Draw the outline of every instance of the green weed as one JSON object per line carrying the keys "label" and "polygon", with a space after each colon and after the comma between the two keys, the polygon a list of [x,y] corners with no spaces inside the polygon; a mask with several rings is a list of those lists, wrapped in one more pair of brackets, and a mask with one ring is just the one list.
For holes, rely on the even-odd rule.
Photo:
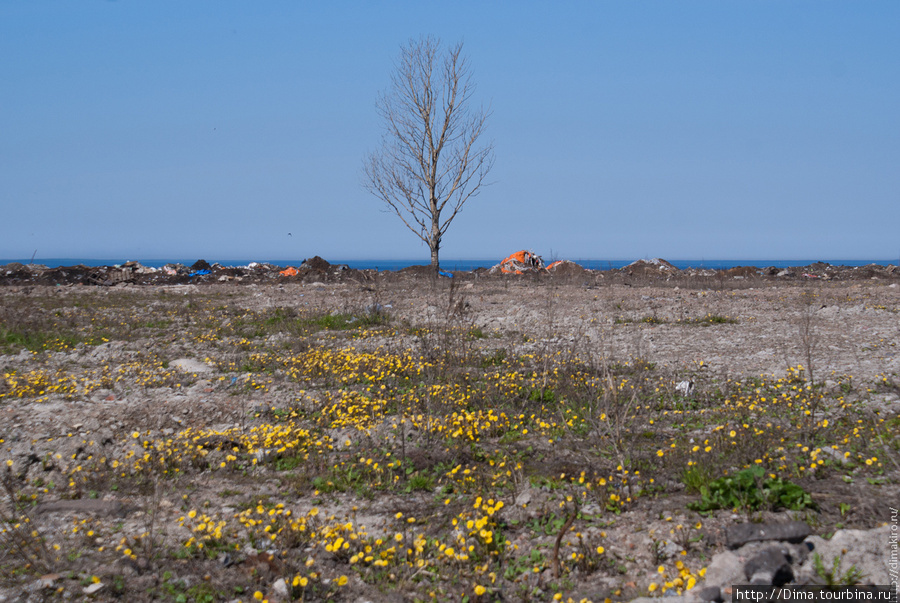
{"label": "green weed", "polygon": [[688,508],[701,512],[705,512],[717,509],[743,509],[749,511],[765,509],[776,510],[780,508],[799,510],[816,507],[810,495],[794,483],[778,478],[767,477],[762,467],[755,466],[739,472],[733,476],[718,478],[707,486],[700,485],[701,500],[689,504]]}

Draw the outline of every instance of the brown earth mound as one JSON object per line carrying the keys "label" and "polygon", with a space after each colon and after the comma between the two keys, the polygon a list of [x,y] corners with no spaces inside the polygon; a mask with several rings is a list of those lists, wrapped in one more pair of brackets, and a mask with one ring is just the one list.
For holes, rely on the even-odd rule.
{"label": "brown earth mound", "polygon": [[584,275],[586,271],[583,267],[576,263],[568,260],[562,260],[551,263],[547,268],[547,271],[554,276],[563,277],[571,277]]}
{"label": "brown earth mound", "polygon": [[323,272],[327,272],[331,270],[332,264],[317,255],[312,258],[306,259],[301,265],[301,269],[305,269]]}
{"label": "brown earth mound", "polygon": [[638,260],[620,269],[624,272],[630,275],[648,275],[671,274],[678,273],[679,269],[664,259],[656,258],[649,260]]}

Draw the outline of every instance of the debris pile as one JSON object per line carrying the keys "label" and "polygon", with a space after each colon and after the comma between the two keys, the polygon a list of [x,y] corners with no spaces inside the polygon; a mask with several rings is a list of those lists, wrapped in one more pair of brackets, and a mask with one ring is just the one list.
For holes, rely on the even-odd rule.
{"label": "debris pile", "polygon": [[631,275],[666,275],[679,273],[679,269],[666,260],[659,258],[655,258],[647,260],[640,259],[624,267],[622,270]]}
{"label": "debris pile", "polygon": [[[170,263],[158,268],[146,266],[134,261],[112,266],[88,266],[82,265],[50,267],[39,264],[26,264],[15,262],[0,266],[0,285],[81,285],[104,286],[200,284],[213,282],[260,283],[275,281],[324,282],[365,282],[377,278],[422,280],[435,278],[432,266],[409,266],[396,271],[380,271],[376,269],[354,269],[346,264],[332,264],[319,256],[313,256],[296,266],[280,266],[268,263],[252,262],[243,266],[226,266],[201,259],[190,265]],[[800,280],[823,281],[872,280],[900,280],[900,267],[893,265],[838,266],[822,262],[784,268],[774,267],[738,266],[726,269],[698,268],[679,269],[668,261],[658,258],[638,260],[618,269],[597,270],[589,269],[569,260],[558,260],[545,265],[543,258],[532,251],[522,250],[512,254],[491,268],[479,268],[470,272],[456,272],[458,276],[475,278],[521,276],[590,277],[600,281],[613,277],[630,282],[632,278],[649,282],[661,280],[676,282],[686,279],[746,280]],[[440,276],[453,278],[455,274],[441,271]]]}
{"label": "debris pile", "polygon": [[543,270],[545,266],[542,258],[531,251],[522,250],[512,254],[506,258],[499,264],[491,268],[489,273],[494,274],[500,273],[505,274],[522,274],[526,272],[531,272]]}

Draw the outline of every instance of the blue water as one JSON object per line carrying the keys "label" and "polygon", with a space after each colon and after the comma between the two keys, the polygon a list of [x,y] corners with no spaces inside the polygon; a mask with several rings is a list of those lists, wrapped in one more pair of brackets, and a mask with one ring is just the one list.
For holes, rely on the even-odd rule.
{"label": "blue water", "polygon": [[[837,266],[861,266],[871,264],[887,265],[896,264],[896,260],[724,260],[694,259],[696,260],[667,260],[679,269],[692,268],[726,269],[738,266],[774,267],[783,268],[798,266],[806,266],[819,261]],[[427,259],[397,260],[338,260],[326,258],[331,264],[345,264],[357,269],[374,269],[395,271],[412,265],[425,265],[429,263]],[[107,266],[118,265],[135,258],[101,259],[69,258],[35,258],[34,263],[51,267],[81,265],[90,266]],[[488,268],[499,263],[502,258],[471,260],[444,259],[441,263],[443,270],[460,271],[469,271],[479,268]],[[212,263],[217,262],[224,266],[245,266],[253,261],[281,266],[299,266],[304,259],[280,260],[257,259],[223,260],[212,258],[203,258]],[[624,267],[635,260],[612,260],[567,258],[586,268],[600,270],[606,270]],[[194,259],[137,259],[142,265],[150,267],[161,267],[170,263],[178,263],[189,266],[198,260]],[[0,265],[15,262],[26,264],[31,262],[31,258],[0,259]]]}

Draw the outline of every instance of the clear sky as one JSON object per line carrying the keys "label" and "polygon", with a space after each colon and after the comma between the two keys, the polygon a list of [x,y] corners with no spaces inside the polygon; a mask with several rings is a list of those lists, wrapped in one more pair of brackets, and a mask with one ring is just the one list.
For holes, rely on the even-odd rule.
{"label": "clear sky", "polygon": [[444,240],[442,258],[494,258],[525,247],[548,257],[583,259],[669,258],[674,259],[898,259],[900,246],[900,3],[895,0],[540,2],[434,0],[402,2],[282,1],[0,1],[0,257],[140,258],[271,259],[428,259],[428,249],[361,186],[362,160],[381,140],[375,97],[386,88],[401,44],[429,33],[450,44],[461,40],[474,69],[477,98],[492,109],[488,133],[497,150],[491,185],[458,216]]}

